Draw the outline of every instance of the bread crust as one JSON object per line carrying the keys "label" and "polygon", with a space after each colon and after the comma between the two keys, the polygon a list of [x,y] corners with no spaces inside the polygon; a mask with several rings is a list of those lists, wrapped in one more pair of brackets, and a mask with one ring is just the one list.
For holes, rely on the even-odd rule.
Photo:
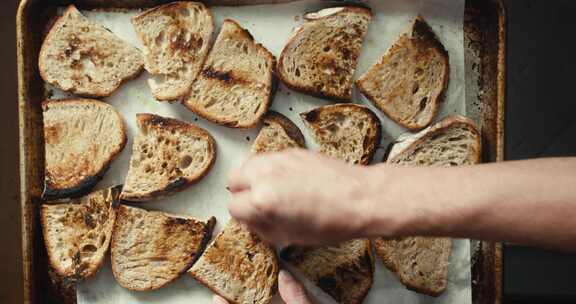
{"label": "bread crust", "polygon": [[198,182],[210,172],[216,160],[217,156],[216,142],[209,132],[195,125],[171,118],[164,117],[153,114],[145,113],[140,113],[136,115],[138,125],[141,129],[145,125],[149,125],[157,129],[169,130],[176,132],[181,129],[190,131],[200,136],[206,140],[208,144],[208,154],[210,157],[209,162],[205,169],[194,176],[188,178],[181,177],[170,183],[162,189],[155,190],[144,193],[130,193],[122,192],[120,196],[121,199],[133,202],[141,202],[150,200],[156,198],[161,198],[183,190]]}
{"label": "bread crust", "polygon": [[[330,99],[336,102],[350,102],[352,98],[351,94],[342,95],[332,94],[328,92],[322,92],[317,90],[312,86],[299,85],[294,83],[284,75],[283,71],[284,71],[283,60],[285,56],[287,56],[286,52],[295,42],[296,38],[304,32],[305,28],[301,25],[290,37],[281,52],[276,67],[276,72],[277,76],[282,83],[289,88],[295,91],[301,92],[305,94],[320,98]],[[342,13],[351,12],[372,16],[371,10],[367,7],[359,5],[357,6],[345,6],[338,12],[317,18],[312,19],[307,17],[304,18],[309,22],[312,22],[335,15]],[[352,80],[351,87],[353,84]]]}
{"label": "bread crust", "polygon": [[[270,84],[270,89],[264,103],[260,105],[264,109],[260,115],[254,116],[254,119],[248,123],[242,124],[238,122],[233,122],[229,121],[224,118],[213,115],[200,109],[200,107],[194,106],[192,101],[189,104],[190,92],[182,99],[182,103],[188,110],[207,120],[217,124],[232,128],[249,129],[256,127],[260,122],[270,107],[276,92],[278,86],[276,76],[274,72],[277,64],[275,56],[261,44],[256,42],[250,32],[241,26],[234,20],[226,18],[222,23],[232,23],[239,29],[240,34],[252,42],[255,48],[261,51],[271,63],[271,72],[268,81]],[[207,67],[205,65],[199,74],[205,73]],[[210,57],[210,53],[215,49],[212,48],[205,61]]]}
{"label": "bread crust", "polygon": [[[52,200],[64,198],[78,198],[88,193],[103,177],[108,170],[112,162],[124,149],[127,141],[126,127],[122,116],[115,108],[101,101],[90,99],[79,99],[54,99],[44,100],[42,103],[43,112],[47,112],[51,105],[64,105],[85,104],[109,107],[117,116],[117,119],[122,122],[120,126],[120,130],[122,141],[120,144],[118,149],[111,154],[104,165],[94,175],[86,177],[72,187],[63,188],[52,184],[50,181],[50,177],[51,173],[45,170],[44,187],[42,198],[45,200]],[[47,145],[45,138],[43,143]]]}
{"label": "bread crust", "polygon": [[[46,68],[47,64],[44,62],[47,45],[50,40],[57,34],[55,30],[65,23],[64,17],[78,9],[71,3],[66,9],[63,14],[54,21],[40,48],[38,66],[40,75],[43,80],[47,80]],[[144,70],[143,61],[139,69],[134,71],[133,73],[123,78],[109,91],[101,90],[92,92],[88,92],[79,90],[74,87],[67,91],[83,97],[94,98],[103,98],[112,95],[119,87],[125,83],[138,77]],[[51,84],[58,87],[56,83],[45,81]]]}
{"label": "bread crust", "polygon": [[367,107],[362,105],[348,103],[342,104],[336,104],[319,107],[307,112],[301,113],[300,115],[303,121],[314,127],[315,120],[319,119],[320,112],[330,113],[333,112],[341,112],[342,110],[359,111],[365,113],[370,117],[371,123],[376,132],[375,136],[368,138],[368,142],[363,142],[363,147],[365,152],[362,156],[360,165],[367,165],[371,162],[378,147],[381,141],[381,122],[375,113]]}
{"label": "bread crust", "polygon": [[[370,91],[366,88],[365,83],[370,81],[368,78],[368,72],[360,77],[355,83],[361,92],[368,100],[388,117],[399,125],[411,131],[417,131],[422,129],[430,124],[436,116],[440,107],[444,100],[449,80],[449,57],[448,53],[437,37],[429,26],[420,15],[413,21],[411,31],[411,40],[418,41],[426,45],[431,45],[435,50],[441,54],[440,58],[442,59],[444,69],[442,75],[442,87],[440,93],[434,99],[429,102],[433,104],[432,112],[429,119],[419,124],[413,124],[407,123],[401,120],[385,107],[380,105],[377,97],[370,93]],[[381,65],[383,60],[396,51],[400,46],[395,43],[375,65]]]}

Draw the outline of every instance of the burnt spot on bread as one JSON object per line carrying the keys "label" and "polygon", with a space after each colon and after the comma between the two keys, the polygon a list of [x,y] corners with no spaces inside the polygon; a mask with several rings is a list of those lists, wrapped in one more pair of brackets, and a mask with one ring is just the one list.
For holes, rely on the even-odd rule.
{"label": "burnt spot on bread", "polygon": [[57,183],[53,182],[54,179],[52,174],[50,172],[46,172],[45,181],[45,185],[42,197],[45,200],[54,200],[64,198],[77,198],[82,196],[90,191],[102,178],[104,173],[107,171],[108,167],[107,167],[102,170],[97,175],[85,177],[82,181],[78,182],[75,186],[67,188],[60,187]]}
{"label": "burnt spot on bread", "polygon": [[356,60],[356,56],[355,55],[349,48],[343,47],[344,48],[340,48],[340,53],[342,54],[342,58],[345,60]]}
{"label": "burnt spot on bread", "polygon": [[372,146],[372,139],[370,137],[366,136],[363,139],[362,148],[363,146],[363,151],[365,152],[369,151]]}
{"label": "burnt spot on bread", "polygon": [[298,247],[294,246],[290,246],[283,248],[280,252],[280,258],[286,261],[290,261],[291,263],[298,264],[298,261],[302,260],[301,259],[301,254],[299,254],[299,252]]}
{"label": "burnt spot on bread", "polygon": [[368,249],[365,253],[360,260],[360,265],[362,265],[361,270],[367,269],[370,270],[366,272],[371,273],[373,272],[373,260],[371,255],[369,251],[371,249]]}
{"label": "burnt spot on bread", "polygon": [[249,251],[246,251],[245,254],[247,259],[251,262],[252,262],[254,255],[254,253]]}
{"label": "burnt spot on bread", "polygon": [[61,131],[62,127],[60,124],[56,124],[48,126],[47,125],[44,129],[44,133],[45,139],[46,144],[51,145],[58,143],[60,140]]}
{"label": "burnt spot on bread", "polygon": [[444,56],[448,56],[448,53],[444,47],[440,42],[435,34],[431,28],[424,20],[420,15],[413,21],[412,32],[412,37],[413,41],[420,43],[425,47],[433,47],[440,51]]}
{"label": "burnt spot on bread", "polygon": [[302,116],[307,122],[312,123],[313,123],[319,120],[319,115],[320,115],[319,111],[315,110],[313,110],[303,114]]}
{"label": "burnt spot on bread", "polygon": [[[170,118],[163,117],[156,115],[152,114],[137,114],[140,115],[144,118],[145,123],[149,125],[148,127],[152,126],[157,127],[160,129],[165,129],[169,131],[174,130],[178,128],[188,128],[189,125],[179,120]],[[145,126],[141,127],[141,132],[146,132],[142,129],[147,127]]]}
{"label": "burnt spot on bread", "polygon": [[186,186],[187,185],[187,181],[186,179],[182,177],[179,177],[166,186],[165,191],[168,192],[177,191]]}
{"label": "burnt spot on bread", "polygon": [[339,287],[335,278],[331,276],[323,276],[325,277],[320,277],[317,282],[317,286],[336,300],[336,302],[341,302],[341,300],[343,296],[344,291]]}
{"label": "burnt spot on bread", "polygon": [[189,222],[189,220],[182,218],[175,217],[171,217],[167,219],[165,223],[165,226],[185,225]]}
{"label": "burnt spot on bread", "polygon": [[209,68],[205,68],[202,72],[202,76],[203,76],[210,79],[215,79],[229,85],[235,83],[243,83],[246,81],[242,79],[234,76],[232,72],[233,71],[225,71],[227,72],[214,70],[212,67],[207,67]]}
{"label": "burnt spot on bread", "polygon": [[96,224],[91,214],[87,213],[85,213],[84,216],[84,221],[85,225],[93,229],[96,227]]}
{"label": "burnt spot on bread", "polygon": [[200,49],[204,43],[203,38],[198,35],[193,34],[189,33],[182,29],[175,36],[171,45],[170,45],[173,50],[179,50],[184,51]]}

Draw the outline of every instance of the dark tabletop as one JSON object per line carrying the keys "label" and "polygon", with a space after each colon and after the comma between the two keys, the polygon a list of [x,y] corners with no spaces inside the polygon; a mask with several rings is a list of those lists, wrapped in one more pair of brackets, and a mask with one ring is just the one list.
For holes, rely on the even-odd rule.
{"label": "dark tabletop", "polygon": [[[576,155],[576,50],[576,16],[576,1],[570,0],[543,1],[539,0],[505,0],[508,16],[508,30],[506,130],[506,158],[511,160],[541,157]],[[17,0],[1,0],[0,5],[0,39],[3,45],[0,49],[0,90],[2,107],[0,113],[0,202],[3,208],[0,215],[0,303],[22,303],[20,260],[20,241],[18,189],[18,148],[15,46],[15,14]],[[504,289],[505,303],[548,303],[559,302],[576,303],[576,255],[567,254],[516,246],[506,246],[504,253]]]}
{"label": "dark tabletop", "polygon": [[[576,156],[576,78],[576,43],[574,31],[576,27],[576,1],[507,0],[506,4],[508,17],[507,92],[506,121],[506,158],[510,160],[542,157],[563,156]],[[506,246],[504,253],[504,290],[506,303],[552,303],[557,302],[576,303],[576,254],[567,254],[516,246]]]}

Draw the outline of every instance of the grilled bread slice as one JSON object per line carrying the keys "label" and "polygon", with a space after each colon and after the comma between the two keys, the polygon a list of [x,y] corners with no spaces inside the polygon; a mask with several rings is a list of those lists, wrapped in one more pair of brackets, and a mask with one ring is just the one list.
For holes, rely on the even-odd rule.
{"label": "grilled bread slice", "polygon": [[119,205],[118,210],[117,220],[114,226],[111,248],[111,259],[113,274],[120,285],[131,290],[141,291],[158,289],[173,281],[190,268],[200,255],[211,238],[213,228],[216,221],[213,217],[206,221],[200,221],[155,211],[147,211],[143,209]]}
{"label": "grilled bread slice", "polygon": [[[460,116],[451,116],[434,125],[423,130],[417,134],[411,134],[401,137],[393,146],[388,157],[387,163],[405,166],[428,166],[441,167],[476,164],[480,162],[481,156],[481,144],[480,135],[472,121]],[[388,239],[378,238],[373,241],[377,253],[382,260],[384,265],[396,274],[402,283],[412,290],[433,296],[438,296],[444,291],[447,285],[448,268],[452,245],[450,238],[411,237],[397,239]]]}
{"label": "grilled bread slice", "polygon": [[[200,282],[232,303],[269,303],[275,291],[279,269],[275,251],[268,245],[260,241],[258,237],[248,231],[234,220],[230,220],[224,230],[208,248],[197,263],[193,266],[189,273]],[[280,151],[292,147],[304,147],[304,137],[296,125],[280,113],[270,112],[263,118],[264,124],[252,147],[251,154]],[[250,273],[249,277],[243,277],[243,273]]]}
{"label": "grilled bread slice", "polygon": [[374,261],[371,251],[369,240],[352,240],[333,246],[322,246],[304,247],[290,246],[282,250],[280,254],[281,258],[293,266],[307,278],[332,297],[339,303],[346,304],[362,303],[373,283]]}
{"label": "grilled bread slice", "polygon": [[311,131],[314,138],[320,146],[320,152],[327,155],[344,160],[350,163],[365,165],[369,164],[381,140],[381,127],[379,119],[371,110],[364,106],[353,104],[336,104],[317,108],[311,111],[300,114],[304,122]]}
{"label": "grilled bread slice", "polygon": [[82,99],[71,99],[67,100],[47,100],[42,103],[43,114],[45,149],[45,186],[43,198],[47,200],[69,197],[78,197],[88,192],[103,176],[110,164],[123,149],[126,142],[125,124],[120,114],[112,106],[96,100]]}
{"label": "grilled bread slice", "polygon": [[216,144],[212,136],[205,130],[194,125],[170,118],[166,118],[151,114],[137,114],[137,121],[140,132],[134,141],[132,154],[129,169],[121,195],[122,200],[135,201],[144,201],[165,196],[184,189],[203,178],[210,170],[216,158]]}
{"label": "grilled bread slice", "polygon": [[76,280],[89,277],[95,274],[102,264],[108,251],[116,216],[116,207],[121,186],[93,192],[84,197],[65,202],[47,202],[41,206],[40,215],[44,241],[47,249],[48,259],[52,269],[61,277],[68,280]]}
{"label": "grilled bread slice", "polygon": [[132,18],[132,23],[137,34],[144,46],[143,55],[146,70],[154,76],[147,81],[156,100],[175,100],[186,94],[200,71],[210,48],[214,26],[213,18],[209,10],[202,3],[182,1],[162,5],[148,10]]}
{"label": "grilled bread slice", "polygon": [[357,84],[361,92],[377,107],[398,124],[411,130],[419,130],[430,124],[437,112],[448,84],[449,72],[449,65],[448,54],[431,29],[422,18],[418,16],[413,23],[411,33],[402,35],[380,60],[358,79]]}
{"label": "grilled bread slice", "polygon": [[80,13],[74,5],[70,5],[52,27],[43,42],[39,57],[39,69],[41,77],[47,82],[62,90],[71,92],[78,95],[93,97],[105,97],[111,95],[122,83],[139,75],[143,69],[143,60],[139,51],[134,47],[123,41],[105,28],[89,20]]}
{"label": "grilled bread slice", "polygon": [[305,14],[307,21],[296,30],[283,49],[279,58],[277,71],[281,81],[291,88],[311,95],[343,101],[350,101],[352,97],[353,76],[372,14],[369,9],[358,7],[335,7],[321,10],[315,13]]}
{"label": "grilled bread slice", "polygon": [[[374,264],[369,240],[358,239],[345,242],[332,246],[316,246],[310,247],[290,246],[282,250],[281,257],[293,266],[305,276],[339,303],[362,303],[373,283]],[[353,163],[367,165],[370,161],[380,141],[380,123],[376,116],[367,107],[351,104],[338,104],[323,107],[301,114],[304,121],[312,131],[316,140],[320,145],[320,152]]]}
{"label": "grilled bread slice", "polygon": [[254,234],[233,220],[230,220],[224,229],[207,248],[199,259],[188,272],[191,276],[214,292],[235,304],[245,303],[262,304],[270,303],[276,290],[279,267],[275,251],[267,244],[263,242]]}
{"label": "grilled bread slice", "polygon": [[305,140],[303,135],[300,130],[295,124],[282,114],[270,110],[263,118],[263,126],[255,140],[252,146],[251,151],[252,154],[256,154],[268,152],[276,152],[291,148],[305,148]]}
{"label": "grilled bread slice", "polygon": [[241,128],[251,128],[256,126],[270,106],[275,88],[275,80],[273,74],[275,59],[273,55],[260,44],[256,43],[250,33],[241,27],[234,20],[226,19],[223,23],[220,32],[200,74],[192,86],[188,96],[184,99],[183,103],[187,108],[210,121],[230,127]]}

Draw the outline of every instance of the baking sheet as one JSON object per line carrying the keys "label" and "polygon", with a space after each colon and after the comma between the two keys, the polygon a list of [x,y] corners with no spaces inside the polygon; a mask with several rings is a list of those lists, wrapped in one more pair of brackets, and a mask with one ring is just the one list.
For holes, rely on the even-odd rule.
{"label": "baking sheet", "polygon": [[[144,72],[141,77],[124,85],[113,95],[105,100],[117,108],[123,115],[127,124],[128,144],[97,187],[98,189],[123,183],[128,167],[131,152],[132,140],[137,133],[135,113],[148,112],[195,123],[208,130],[216,139],[218,146],[218,158],[210,174],[199,183],[185,191],[170,197],[137,205],[143,208],[193,216],[202,219],[215,215],[218,220],[217,232],[229,218],[226,206],[229,196],[226,190],[226,173],[232,168],[238,167],[247,156],[257,130],[235,130],[215,125],[199,118],[179,104],[160,103],[155,101],[146,82],[149,75]],[[465,115],[463,24],[464,0],[396,0],[378,1],[366,1],[373,10],[374,16],[368,32],[356,74],[360,75],[374,63],[409,26],[412,19],[419,13],[426,19],[448,51],[450,58],[450,81],[445,100],[437,119],[453,113]],[[293,3],[236,7],[212,7],[217,28],[225,17],[234,19],[251,32],[257,42],[262,43],[277,57],[293,29],[303,21],[302,14],[335,4],[329,1],[305,0]],[[173,283],[157,291],[145,292],[132,292],[124,289],[117,284],[112,275],[108,260],[95,277],[78,284],[77,294],[79,303],[211,303],[211,293],[188,276],[183,276]],[[448,289],[440,298],[432,298],[406,290],[390,272],[377,260],[374,284],[364,303],[471,303],[470,260],[470,246],[468,240],[455,240],[449,271]],[[299,113],[331,102],[294,92],[281,85],[271,108],[291,118],[304,132],[309,148],[315,149],[314,143],[298,116]],[[136,46],[141,47],[129,19],[140,11],[105,12],[101,11],[83,11],[88,18],[103,25],[122,38]],[[364,99],[355,87],[353,101],[370,106],[378,115],[383,124],[383,140],[374,162],[380,162],[386,146],[392,140],[405,131],[391,121]],[[310,284],[305,283],[313,297],[321,303],[334,303],[331,299]],[[55,97],[66,97],[65,93],[51,87]]]}

